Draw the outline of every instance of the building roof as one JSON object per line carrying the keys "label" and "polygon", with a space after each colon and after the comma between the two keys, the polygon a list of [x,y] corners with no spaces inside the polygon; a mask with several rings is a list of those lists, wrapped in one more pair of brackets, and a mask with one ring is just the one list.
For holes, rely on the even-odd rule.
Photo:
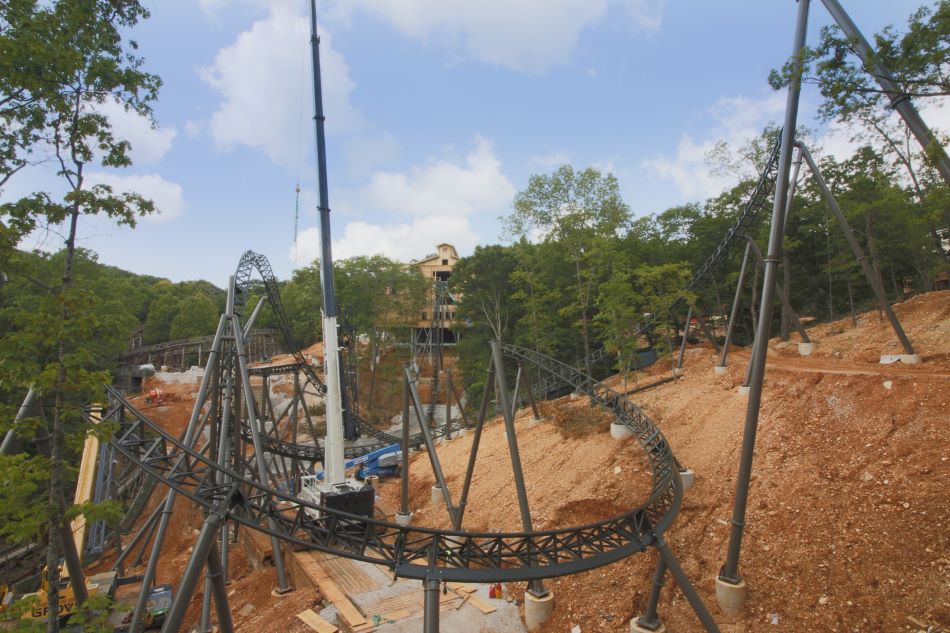
{"label": "building roof", "polygon": [[421,264],[428,261],[441,259],[445,258],[440,253],[445,246],[449,251],[449,256],[456,259],[460,259],[456,249],[453,245],[446,243],[437,244],[437,252],[426,256],[421,259],[417,260],[411,263],[417,264]]}

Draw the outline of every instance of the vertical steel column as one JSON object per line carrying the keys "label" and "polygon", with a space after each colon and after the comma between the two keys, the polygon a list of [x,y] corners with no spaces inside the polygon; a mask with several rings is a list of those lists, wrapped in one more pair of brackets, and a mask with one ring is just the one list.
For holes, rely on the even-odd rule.
{"label": "vertical steel column", "polygon": [[655,574],[653,579],[652,588],[644,614],[637,619],[637,623],[640,627],[652,630],[658,630],[662,625],[657,613],[658,603],[665,580],[667,568],[662,555],[659,555]]}
{"label": "vertical steel column", "polygon": [[494,371],[494,366],[490,363],[487,370],[487,376],[475,426],[474,435],[465,477],[459,503],[459,510],[454,528],[460,531],[472,479],[488,404],[493,387]]}
{"label": "vertical steel column", "polygon": [[408,380],[416,414],[420,421],[420,427],[426,446],[429,458],[437,484],[440,489],[451,520],[455,522],[458,509],[453,504],[439,459],[436,450],[431,431],[426,423],[422,423],[422,418],[424,407],[411,375],[410,369],[406,367],[404,374]]}
{"label": "vertical steel column", "polygon": [[872,75],[887,95],[893,108],[899,113],[924,150],[935,154],[937,168],[944,180],[950,185],[950,161],[940,142],[934,135],[911,102],[908,94],[901,89],[890,70],[880,62],[871,46],[837,0],[821,0],[826,8],[844,32],[855,44],[859,56],[864,63],[872,66]]}
{"label": "vertical steel column", "polygon": [[677,368],[682,368],[687,341],[689,334],[691,319],[693,310],[693,306],[689,306],[683,337],[680,348],[676,365]]}
{"label": "vertical steel column", "polygon": [[[268,475],[264,452],[256,419],[252,388],[247,366],[247,356],[243,340],[243,333],[236,315],[230,315],[238,363],[238,369],[243,387],[243,393],[248,412],[247,421],[250,428],[260,484],[266,486],[268,483]],[[278,582],[278,593],[286,593],[292,589],[287,581],[280,544],[276,536],[270,536]],[[268,524],[272,532],[276,532],[278,528],[273,517],[268,517]]]}
{"label": "vertical steel column", "polygon": [[[800,319],[789,302],[782,285],[776,281],[775,284],[775,291],[784,309],[791,318],[792,324],[799,333],[804,343],[811,343],[810,338],[801,323]],[[748,244],[751,246],[752,252],[759,261],[764,264],[765,259],[757,245],[751,237],[747,235]]]}
{"label": "vertical steel column", "polygon": [[443,433],[446,440],[452,440],[451,411],[452,377],[452,371],[450,368],[445,370],[446,376],[446,395],[445,418],[444,432]]}
{"label": "vertical steel column", "polygon": [[743,284],[750,254],[750,244],[747,243],[743,257],[733,303],[731,310],[727,331],[719,362],[719,367],[725,367],[727,359],[728,351],[732,338],[739,309]]}
{"label": "vertical steel column", "polygon": [[404,364],[403,388],[402,401],[402,428],[401,435],[402,439],[401,454],[402,461],[400,507],[400,513],[404,515],[408,515],[410,511],[409,506],[409,475],[410,471],[409,460],[409,447],[410,405],[409,364]]}
{"label": "vertical steel column", "polygon": [[[768,255],[765,259],[763,286],[758,327],[750,365],[751,376],[741,456],[728,552],[725,564],[720,574],[720,579],[726,582],[737,583],[741,580],[738,570],[739,557],[749,489],[770,332],[773,296],[778,264],[781,256],[784,224],[784,213],[787,200],[788,184],[800,97],[802,60],[806,40],[809,0],[798,0],[798,11],[792,52],[795,68],[793,79],[789,86],[771,222]],[[664,555],[671,570],[675,572],[670,560]]]}
{"label": "vertical steel column", "polygon": [[[171,516],[177,494],[176,489],[170,489],[165,499],[158,525],[155,539],[143,577],[141,588],[136,601],[129,627],[131,633],[141,632],[148,597],[155,578],[160,552]],[[219,362],[220,350],[226,324],[228,320],[227,315],[221,315],[208,357],[208,364],[202,380],[189,423],[184,434],[183,444],[190,447],[193,443],[202,407],[206,401],[212,372],[208,370]],[[169,475],[174,475],[188,457],[184,453],[178,458]],[[229,288],[229,303],[233,301],[233,277]]]}
{"label": "vertical steel column", "polygon": [[511,410],[511,415],[514,419],[518,406],[518,393],[520,386],[522,374],[522,368],[520,363],[517,368],[516,379],[514,389],[512,393]]}
{"label": "vertical steel column", "polygon": [[427,578],[423,581],[424,587],[424,624],[423,629],[424,633],[439,633],[440,604],[439,589],[439,580],[436,578]]}
{"label": "vertical steel column", "polygon": [[[508,401],[508,396],[505,383],[503,353],[500,340],[493,340],[491,344],[496,384],[496,396],[500,401],[507,434],[507,438],[521,517],[523,532],[532,532],[533,528],[520,457],[511,405]],[[534,580],[529,582],[528,591],[537,597],[548,595],[542,580]],[[528,557],[530,565],[533,553],[529,545]]]}
{"label": "vertical steel column", "polygon": [[704,318],[701,312],[697,308],[697,318],[701,328],[705,336],[713,346],[716,353],[720,353],[720,348],[718,343],[706,320]]}
{"label": "vertical steel column", "polygon": [[[527,394],[532,411],[533,418],[535,421],[542,419],[535,399],[533,393],[530,379],[525,379],[524,388]],[[520,360],[518,364],[520,371],[522,366]]]}
{"label": "vertical steel column", "polygon": [[834,215],[841,231],[852,253],[859,263],[866,279],[874,292],[881,309],[885,312],[892,327],[906,354],[915,354],[914,349],[885,295],[884,290],[869,263],[851,228],[813,158],[810,152],[803,144],[799,143],[799,148],[815,178],[827,205]]}
{"label": "vertical steel column", "polygon": [[[208,561],[210,553],[213,549],[218,532],[231,504],[232,499],[237,490],[235,485],[224,499],[217,503],[205,519],[194,548],[184,571],[173,601],[162,628],[162,633],[177,633],[181,628],[186,609],[192,597],[204,566]],[[220,571],[220,560],[217,565]]]}

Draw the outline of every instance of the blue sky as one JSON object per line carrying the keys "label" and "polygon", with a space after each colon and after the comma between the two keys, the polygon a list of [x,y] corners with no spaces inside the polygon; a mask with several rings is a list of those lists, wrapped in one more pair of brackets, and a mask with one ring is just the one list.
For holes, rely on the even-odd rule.
{"label": "blue sky", "polygon": [[[703,156],[718,139],[738,145],[783,115],[785,95],[771,92],[766,82],[769,70],[781,65],[790,52],[797,3],[790,0],[322,0],[317,4],[321,30],[334,258],[379,252],[404,260],[422,257],[443,241],[454,243],[463,256],[480,244],[503,241],[498,217],[510,213],[512,196],[525,187],[530,174],[550,172],[562,162],[614,172],[633,212],[639,216],[715,195],[735,179],[713,177]],[[100,220],[83,220],[80,245],[98,251],[102,262],[174,280],[204,278],[222,287],[245,249],[265,253],[281,279],[318,254],[307,0],[170,0],[147,3],[153,16],[133,31],[148,69],[164,78],[164,86],[155,108],[156,130],[113,107],[114,127],[132,141],[135,167],[115,172],[96,169],[92,179],[151,195],[163,212],[129,231]],[[844,5],[867,36],[888,24],[901,25],[922,0],[845,0]],[[51,176],[39,170],[10,183],[0,200],[47,184]],[[812,1],[809,41],[831,20],[819,0]],[[847,152],[846,134],[820,131],[827,152]],[[805,88],[801,121],[811,125],[818,99],[814,88]],[[59,247],[55,232],[33,235],[24,246]],[[295,185],[301,185],[299,240],[294,249]],[[947,114],[938,110],[935,123],[942,128]]]}

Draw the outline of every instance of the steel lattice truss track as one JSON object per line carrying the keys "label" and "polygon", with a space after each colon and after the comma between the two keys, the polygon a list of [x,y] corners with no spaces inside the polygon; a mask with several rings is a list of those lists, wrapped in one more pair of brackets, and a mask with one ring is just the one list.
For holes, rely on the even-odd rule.
{"label": "steel lattice truss track", "polygon": [[[700,267],[695,270],[690,280],[683,288],[684,293],[699,286],[729,258],[737,244],[744,243],[745,235],[773,195],[778,167],[778,161],[781,145],[778,141],[781,137],[780,130],[767,162],[742,212],[714,251]],[[636,338],[650,331],[656,324],[658,320],[682,308],[687,301],[681,296],[664,309],[656,312],[639,323],[632,337]],[[552,375],[541,381],[534,391],[543,396],[564,385],[566,382]],[[604,347],[592,353],[591,364],[596,363],[606,358],[609,353]]]}
{"label": "steel lattice truss track", "polygon": [[[230,499],[227,519],[302,547],[386,566],[406,578],[471,582],[524,581],[576,573],[611,563],[650,547],[678,514],[683,493],[669,444],[645,414],[626,398],[561,362],[521,348],[507,346],[505,356],[535,364],[542,373],[555,375],[591,397],[630,429],[646,453],[654,480],[647,501],[623,514],[588,525],[527,533],[477,533],[403,526],[324,508],[265,486],[230,469],[220,467],[207,456],[208,444],[196,450],[181,443],[136,409],[116,390],[109,388],[115,406],[111,415],[130,414],[134,420],[114,442],[116,450],[152,477],[210,511],[225,499]],[[168,451],[142,451],[148,443],[160,445]],[[312,517],[312,510],[320,511],[319,520]]]}

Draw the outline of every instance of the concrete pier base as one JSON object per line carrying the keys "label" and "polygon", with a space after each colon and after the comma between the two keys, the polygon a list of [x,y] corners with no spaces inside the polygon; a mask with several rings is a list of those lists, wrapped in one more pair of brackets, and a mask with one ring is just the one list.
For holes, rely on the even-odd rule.
{"label": "concrete pier base", "polygon": [[442,489],[437,485],[433,485],[431,489],[431,501],[433,505],[438,506],[443,505],[444,501],[442,493]]}
{"label": "concrete pier base", "polygon": [[679,471],[683,489],[684,492],[689,490],[693,486],[695,479],[695,474],[693,470],[687,468]]}
{"label": "concrete pier base", "polygon": [[723,366],[717,365],[713,367],[713,369],[715,374],[720,375],[726,374],[728,370],[728,366]]}
{"label": "concrete pier base", "polygon": [[740,385],[738,389],[738,393],[743,396],[747,396],[749,395],[750,387],[747,385]]}
{"label": "concrete pier base", "polygon": [[524,593],[525,600],[524,609],[525,623],[529,631],[537,631],[543,623],[547,621],[553,612],[554,608],[554,594],[550,591],[543,596],[538,597],[528,592]]}
{"label": "concrete pier base", "polygon": [[528,421],[528,428],[533,428],[540,424],[546,420],[546,418],[540,418],[536,419],[532,418]]}
{"label": "concrete pier base", "polygon": [[666,628],[664,624],[658,620],[654,629],[639,622],[639,618],[634,618],[630,620],[630,633],[666,633]]}
{"label": "concrete pier base", "polygon": [[808,343],[802,342],[798,342],[798,353],[802,356],[809,356],[814,352],[815,348],[815,344],[810,342]]}
{"label": "concrete pier base", "polygon": [[896,362],[900,362],[906,364],[919,364],[923,361],[919,354],[895,354],[897,355],[884,354],[880,355],[880,364],[892,364]]}
{"label": "concrete pier base", "polygon": [[395,523],[401,526],[408,526],[411,521],[412,513],[410,512],[404,513],[400,512],[396,512],[395,517]]}
{"label": "concrete pier base", "polygon": [[682,376],[685,370],[681,367],[674,367],[672,370],[673,376],[676,377]]}
{"label": "concrete pier base", "polygon": [[613,439],[617,440],[621,440],[625,438],[630,437],[633,435],[632,431],[625,425],[621,423],[613,422],[610,425],[610,432]]}
{"label": "concrete pier base", "polygon": [[715,587],[717,600],[722,610],[727,613],[735,613],[744,610],[747,593],[747,587],[745,581],[740,580],[738,584],[734,584],[717,577],[715,581]]}

